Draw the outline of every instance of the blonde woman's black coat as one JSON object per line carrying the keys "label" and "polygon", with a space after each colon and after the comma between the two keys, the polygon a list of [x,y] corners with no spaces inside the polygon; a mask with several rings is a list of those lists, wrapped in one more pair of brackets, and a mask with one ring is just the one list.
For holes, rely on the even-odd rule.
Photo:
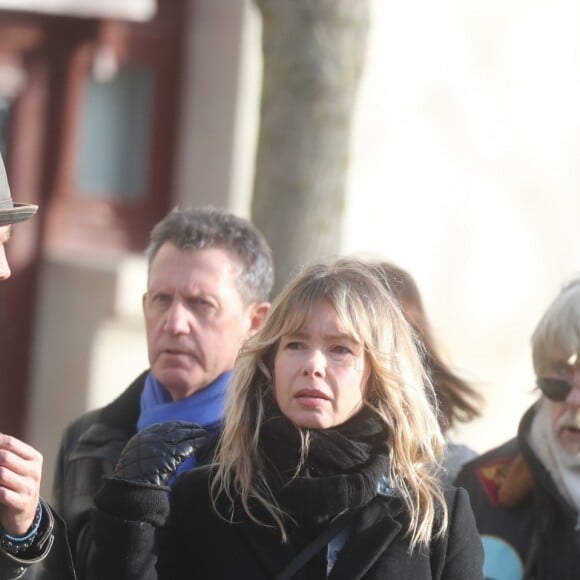
{"label": "blonde woman's black coat", "polygon": [[[153,526],[142,521],[129,521],[107,511],[107,505],[99,505],[100,515],[97,519],[100,557],[98,563],[100,576],[109,580],[173,580],[180,578],[207,580],[228,580],[235,578],[258,580],[273,580],[296,553],[292,545],[281,543],[278,530],[258,525],[243,516],[232,524],[219,517],[213,510],[209,494],[209,470],[201,467],[181,477],[171,494],[169,523],[158,532],[157,539]],[[408,541],[404,534],[404,519],[400,501],[396,498],[379,495],[361,510],[328,578],[332,580],[385,580],[482,580],[483,552],[466,491],[459,488],[448,488],[445,493],[449,511],[449,527],[444,537],[433,541],[430,549],[408,554]],[[163,498],[147,499],[148,509]]]}

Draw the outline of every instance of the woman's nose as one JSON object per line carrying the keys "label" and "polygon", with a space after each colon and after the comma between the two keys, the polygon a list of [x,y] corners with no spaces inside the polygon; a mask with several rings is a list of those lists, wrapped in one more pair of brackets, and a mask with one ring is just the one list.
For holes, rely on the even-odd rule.
{"label": "woman's nose", "polygon": [[312,376],[322,378],[326,375],[326,359],[324,355],[318,350],[314,350],[309,353],[304,362],[303,371],[304,376]]}

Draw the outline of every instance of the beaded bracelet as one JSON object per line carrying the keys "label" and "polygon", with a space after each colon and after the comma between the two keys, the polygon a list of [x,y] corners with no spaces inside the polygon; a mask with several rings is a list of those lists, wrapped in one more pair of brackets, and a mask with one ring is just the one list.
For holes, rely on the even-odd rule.
{"label": "beaded bracelet", "polygon": [[34,542],[38,534],[42,517],[42,507],[39,502],[36,512],[34,520],[29,532],[23,536],[12,536],[4,531],[0,531],[0,546],[12,554],[20,554],[27,550]]}

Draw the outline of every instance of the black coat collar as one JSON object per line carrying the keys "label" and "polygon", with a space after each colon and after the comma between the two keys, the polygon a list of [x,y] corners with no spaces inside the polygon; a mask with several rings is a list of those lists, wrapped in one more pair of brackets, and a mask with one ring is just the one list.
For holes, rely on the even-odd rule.
{"label": "black coat collar", "polygon": [[78,443],[70,455],[70,460],[89,456],[104,459],[109,461],[117,459],[126,443],[137,431],[136,427],[140,412],[140,399],[146,377],[149,371],[147,370],[137,377],[126,390],[113,401],[101,409],[93,411],[90,415],[94,417],[79,438]]}
{"label": "black coat collar", "polygon": [[116,399],[106,406],[102,408],[99,419],[99,423],[103,423],[109,426],[114,427],[133,434],[136,432],[136,426],[140,413],[140,398],[145,384],[145,380],[150,371],[146,370],[138,376],[124,392],[119,395]]}

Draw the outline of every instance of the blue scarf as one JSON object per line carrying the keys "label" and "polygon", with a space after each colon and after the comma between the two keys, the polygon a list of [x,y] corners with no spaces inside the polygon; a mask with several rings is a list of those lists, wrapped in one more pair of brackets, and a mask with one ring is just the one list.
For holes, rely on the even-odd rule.
{"label": "blue scarf", "polygon": [[[141,431],[147,427],[156,423],[180,420],[194,423],[207,430],[211,439],[215,438],[219,432],[224,413],[225,399],[227,388],[232,372],[228,371],[219,376],[216,380],[205,388],[184,399],[174,401],[168,391],[156,378],[151,371],[147,374],[140,400],[141,413],[137,424],[137,431]],[[180,465],[175,475],[170,482],[170,486],[177,476],[183,472],[195,467],[197,461],[195,456],[191,456]]]}

